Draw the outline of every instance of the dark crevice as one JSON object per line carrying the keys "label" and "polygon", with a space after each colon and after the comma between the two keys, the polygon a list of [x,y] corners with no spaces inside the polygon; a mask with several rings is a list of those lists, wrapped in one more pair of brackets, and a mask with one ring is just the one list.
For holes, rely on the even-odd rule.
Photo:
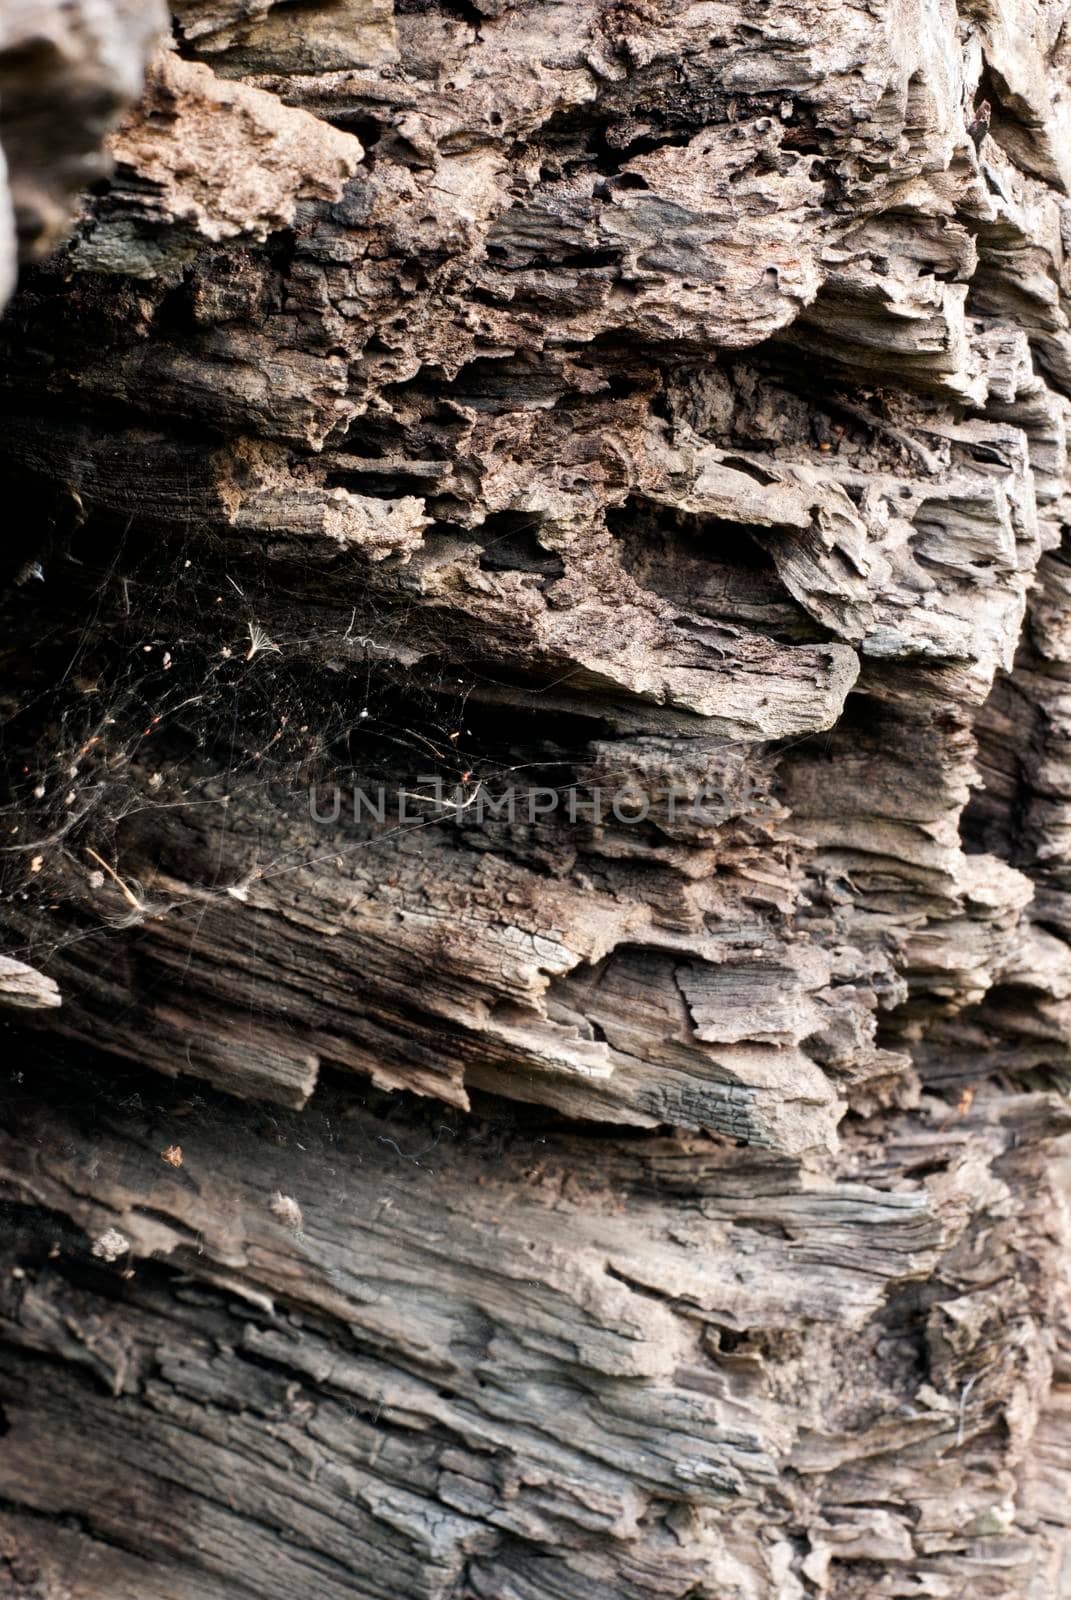
{"label": "dark crevice", "polygon": [[814,642],[826,636],[786,590],[772,560],[746,525],[690,514],[632,496],[622,507],[607,510],[607,524],[618,543],[620,563],[642,586],[679,607],[683,617],[704,618],[723,623],[739,634],[753,630],[787,643]]}
{"label": "dark crevice", "polygon": [[541,519],[526,513],[502,512],[489,515],[480,526],[467,534],[481,546],[479,561],[480,568],[487,571],[535,573],[551,581],[564,575],[565,566],[560,556],[548,550],[540,543],[537,532]]}
{"label": "dark crevice", "polygon": [[473,27],[478,39],[486,19],[477,6],[469,0],[394,0],[394,11],[396,15],[417,16],[435,14],[452,17]]}
{"label": "dark crevice", "polygon": [[370,464],[363,467],[356,464],[352,470],[347,468],[329,472],[324,479],[327,489],[340,487],[354,493],[377,498],[391,499],[409,496],[423,497],[434,493],[438,486],[438,475],[421,472],[416,464],[410,467],[385,463],[381,469]]}
{"label": "dark crevice", "polygon": [[333,125],[356,136],[365,151],[367,165],[370,169],[373,164],[372,155],[386,131],[385,125],[367,114],[342,112],[332,115],[329,119]]}

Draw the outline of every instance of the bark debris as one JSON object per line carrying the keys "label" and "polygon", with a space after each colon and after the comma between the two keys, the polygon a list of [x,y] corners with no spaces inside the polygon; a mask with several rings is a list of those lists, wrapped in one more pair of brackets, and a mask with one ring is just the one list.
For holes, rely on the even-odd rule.
{"label": "bark debris", "polygon": [[50,1600],[367,1600],[1041,1600],[1069,1592],[1067,1086],[1071,1061],[1071,759],[1068,752],[1069,38],[1060,9],[1017,0],[669,4],[667,0],[179,1],[131,110],[159,14],[125,0],[24,1],[0,33],[0,144],[28,268],[0,329],[0,475],[15,515],[4,602],[3,1004],[13,1074],[0,1121],[6,1264],[0,1274],[0,1594]]}

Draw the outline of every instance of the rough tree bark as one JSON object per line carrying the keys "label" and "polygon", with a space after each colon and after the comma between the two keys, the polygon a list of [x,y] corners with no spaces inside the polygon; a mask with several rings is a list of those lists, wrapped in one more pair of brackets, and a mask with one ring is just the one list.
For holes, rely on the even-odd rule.
{"label": "rough tree bark", "polygon": [[[47,1600],[804,1600],[1046,1600],[1071,1594],[1067,1224],[1061,1172],[1071,1040],[1071,579],[1065,549],[1071,233],[1067,5],[1027,0],[393,0],[179,0],[139,101],[97,154],[161,19],[129,0],[21,0],[0,35],[0,120],[24,256],[53,247],[74,193],[89,186],[68,241],[26,274],[2,328],[0,464],[13,525],[4,608],[3,1009],[10,1077],[2,1108],[0,1594]],[[354,813],[354,783],[388,809]]]}

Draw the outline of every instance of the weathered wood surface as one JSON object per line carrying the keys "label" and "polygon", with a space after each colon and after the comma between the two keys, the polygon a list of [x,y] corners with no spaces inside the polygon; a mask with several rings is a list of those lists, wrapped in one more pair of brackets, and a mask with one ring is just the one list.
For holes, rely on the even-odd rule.
{"label": "weathered wood surface", "polygon": [[[26,37],[67,29],[53,121],[12,27],[0,36],[0,131],[29,248],[59,236],[69,195],[95,180],[67,243],[26,275],[0,329],[0,469],[14,520],[4,612],[3,1010],[14,1079],[2,1112],[7,1264],[1,1282],[0,1594],[62,1600],[381,1597],[385,1600],[872,1600],[1045,1600],[1069,1594],[1068,1237],[1062,1161],[1071,1048],[1071,767],[1066,750],[1071,618],[1067,565],[1069,35],[1059,5],[661,3],[181,0],[140,100],[92,162],[158,18],[101,0],[79,13],[26,5]],[[352,786],[405,798],[406,816],[353,817]]]}

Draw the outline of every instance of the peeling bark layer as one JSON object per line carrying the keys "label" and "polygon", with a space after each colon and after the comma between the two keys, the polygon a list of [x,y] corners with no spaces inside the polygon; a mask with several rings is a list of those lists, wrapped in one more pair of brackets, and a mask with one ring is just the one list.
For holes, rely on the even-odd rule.
{"label": "peeling bark layer", "polygon": [[183,0],[140,103],[110,138],[112,176],[87,197],[71,241],[26,278],[2,328],[0,470],[19,516],[4,607],[6,793],[1,997],[20,1065],[3,1120],[10,1265],[3,1296],[0,1592],[48,1596],[645,1598],[1030,1597],[1067,1594],[1066,1245],[1061,1159],[1071,1021],[1064,693],[1071,623],[1064,554],[1069,398],[1066,33],[1051,6],[606,4],[354,0],[294,7]]}

